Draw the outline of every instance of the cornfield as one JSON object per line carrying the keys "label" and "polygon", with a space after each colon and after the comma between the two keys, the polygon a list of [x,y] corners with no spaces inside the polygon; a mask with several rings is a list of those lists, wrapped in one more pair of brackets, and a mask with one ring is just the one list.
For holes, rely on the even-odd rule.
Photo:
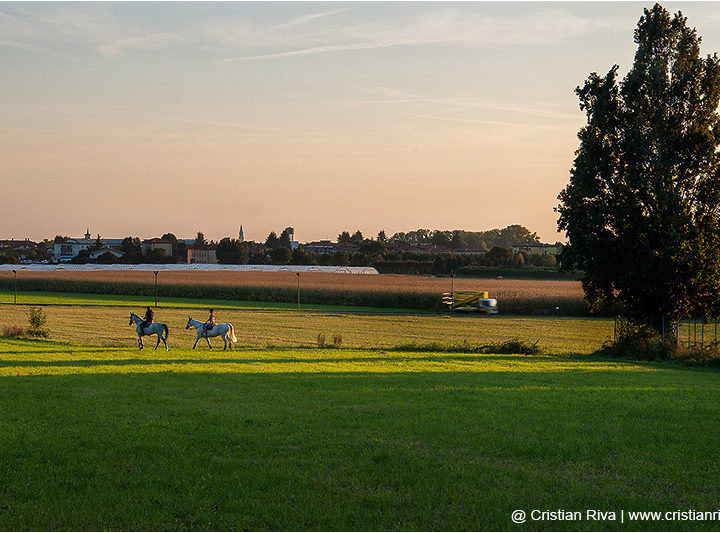
{"label": "cornfield", "polygon": [[[316,273],[302,273],[299,279],[300,288],[304,302],[377,307],[393,307],[427,309],[440,309],[441,295],[452,287],[456,290],[484,290],[497,299],[502,312],[510,314],[548,314],[556,312],[566,315],[585,314],[582,286],[576,281],[499,280],[495,279],[442,278],[391,274],[375,275],[359,275]],[[161,271],[157,277],[159,293],[168,296],[195,297],[260,301],[295,301],[299,277],[294,272],[233,272]],[[35,290],[121,294],[153,294],[155,278],[151,272],[126,271],[69,272],[65,271],[45,272],[19,271],[18,286],[25,290]],[[0,272],[0,287],[11,290],[13,281],[12,272]]]}

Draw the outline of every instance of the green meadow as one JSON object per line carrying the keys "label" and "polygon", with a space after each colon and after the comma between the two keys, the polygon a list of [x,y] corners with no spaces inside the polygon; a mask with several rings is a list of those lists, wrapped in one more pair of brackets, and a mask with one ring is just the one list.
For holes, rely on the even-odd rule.
{"label": "green meadow", "polygon": [[[106,306],[135,307],[144,310],[146,305],[154,305],[154,297],[131,295],[112,295],[85,293],[76,293],[40,291],[19,292],[17,303],[21,305],[58,305],[81,306]],[[240,301],[194,298],[163,297],[158,301],[162,308],[226,309],[297,310],[298,306],[297,302],[290,303],[283,302]],[[304,311],[324,311],[369,313],[402,313],[431,314],[429,310],[419,310],[330,305],[304,303],[301,300],[300,309]],[[14,291],[0,290],[0,304],[13,304],[15,300]]]}
{"label": "green meadow", "polygon": [[[239,339],[234,351],[209,350],[206,345],[190,350],[195,334],[183,330],[188,315],[199,309],[159,308],[157,318],[170,324],[169,351],[137,350],[127,307],[45,305],[50,340],[0,338],[0,530],[717,530],[717,521],[620,521],[620,511],[717,510],[719,500],[720,384],[717,371],[660,363],[607,360],[587,355],[613,334],[611,321],[590,319],[355,315],[281,310],[224,309],[219,319],[233,322]],[[538,343],[545,351],[539,356],[445,352],[437,346],[494,343],[512,338]],[[616,511],[617,520],[533,521],[515,525],[510,516],[514,510]],[[0,305],[0,326],[25,323],[25,306]],[[340,348],[317,348],[317,334],[343,337]]]}

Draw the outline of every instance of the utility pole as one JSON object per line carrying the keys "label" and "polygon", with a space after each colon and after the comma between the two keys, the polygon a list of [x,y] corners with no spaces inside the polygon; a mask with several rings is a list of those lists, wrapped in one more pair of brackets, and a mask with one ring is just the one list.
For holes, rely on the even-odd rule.
{"label": "utility pole", "polygon": [[14,305],[18,304],[17,303],[17,270],[13,269],[12,271],[14,275]]}
{"label": "utility pole", "polygon": [[157,282],[158,278],[157,278],[159,271],[153,271],[153,272],[155,276],[155,308],[157,308]]}
{"label": "utility pole", "polygon": [[451,274],[451,313],[454,313],[454,282],[455,272],[454,270]]}
{"label": "utility pole", "polygon": [[301,273],[297,272],[297,309],[299,312],[300,308],[300,274]]}

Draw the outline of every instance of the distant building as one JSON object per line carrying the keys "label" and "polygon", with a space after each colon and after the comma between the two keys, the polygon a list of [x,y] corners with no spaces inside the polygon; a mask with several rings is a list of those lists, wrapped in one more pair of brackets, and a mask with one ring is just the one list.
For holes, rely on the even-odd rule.
{"label": "distant building", "polygon": [[403,241],[390,241],[386,246],[387,250],[391,252],[398,253],[405,252],[418,253],[419,251],[414,245]]}
{"label": "distant building", "polygon": [[54,257],[57,262],[69,262],[79,254],[82,250],[87,250],[93,246],[94,241],[90,239],[66,239],[65,242],[54,244]]}
{"label": "distant building", "polygon": [[242,225],[241,225],[239,230],[239,234],[238,238],[239,242],[244,242],[244,234]]}
{"label": "distant building", "polygon": [[11,252],[22,260],[26,260],[30,257],[34,257],[36,252],[37,253],[45,255],[47,251],[41,243],[37,243],[28,239],[22,240],[8,239],[10,240],[0,240],[0,252]]}
{"label": "distant building", "polygon": [[467,246],[463,248],[451,249],[450,253],[461,255],[484,255],[487,253],[487,249],[477,247]]}
{"label": "distant building", "polygon": [[38,247],[38,243],[28,240],[30,239],[21,240],[10,239],[6,240],[0,240],[0,250],[29,250],[34,249]]}
{"label": "distant building", "polygon": [[322,254],[329,253],[333,253],[335,250],[335,244],[329,240],[322,240],[320,241],[315,241],[304,244],[303,247],[306,251]]}
{"label": "distant building", "polygon": [[216,249],[218,248],[214,245],[205,244],[205,245],[192,244],[187,247],[187,264],[217,264]]}
{"label": "distant building", "polygon": [[112,255],[117,259],[121,258],[124,254],[120,251],[116,249],[106,246],[89,253],[89,258],[94,260],[98,258],[106,253],[110,253]]}
{"label": "distant building", "polygon": [[167,256],[171,256],[173,252],[173,242],[159,238],[154,238],[142,241],[142,253],[146,254],[151,251],[160,250]]}
{"label": "distant building", "polygon": [[[52,254],[55,262],[68,262],[75,258],[81,251],[93,249],[97,242],[92,239],[88,228],[86,231],[85,238],[69,238],[61,243],[54,243]],[[111,248],[117,250],[119,249],[123,239],[101,239],[103,247]]]}
{"label": "distant building", "polygon": [[524,251],[531,255],[536,255],[540,256],[545,255],[557,255],[560,251],[562,247],[561,243],[558,242],[554,244],[534,243],[520,243],[512,246],[512,250],[514,254]]}
{"label": "distant building", "polygon": [[288,236],[290,240],[290,249],[292,250],[296,250],[299,246],[299,242],[295,240],[294,234],[294,230],[295,231],[293,227],[287,227],[283,230]]}

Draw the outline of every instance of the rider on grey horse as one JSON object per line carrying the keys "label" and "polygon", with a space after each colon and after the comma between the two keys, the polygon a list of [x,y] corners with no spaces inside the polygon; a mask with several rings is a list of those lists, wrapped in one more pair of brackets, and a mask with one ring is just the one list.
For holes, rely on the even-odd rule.
{"label": "rider on grey horse", "polygon": [[205,323],[203,329],[206,332],[211,329],[216,325],[216,323],[214,315],[214,309],[210,309],[210,314],[209,318]]}
{"label": "rider on grey horse", "polygon": [[154,318],[154,313],[150,307],[151,306],[147,306],[144,319],[143,322],[141,322],[139,326],[141,332],[144,332],[144,328],[152,323]]}

